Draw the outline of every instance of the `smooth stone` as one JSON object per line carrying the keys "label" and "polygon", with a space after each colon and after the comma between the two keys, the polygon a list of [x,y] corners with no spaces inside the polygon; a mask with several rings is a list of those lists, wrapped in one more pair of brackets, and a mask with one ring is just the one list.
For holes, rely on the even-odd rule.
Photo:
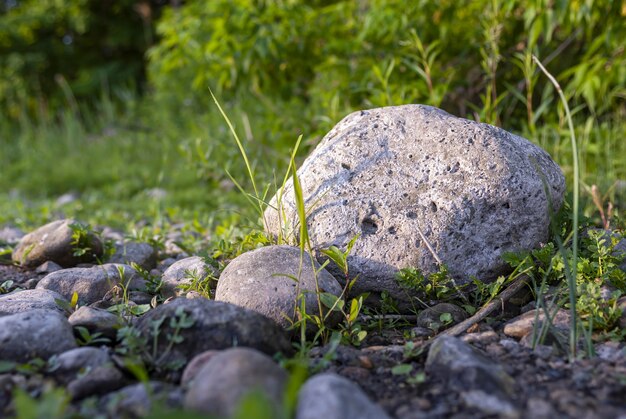
{"label": "smooth stone", "polygon": [[49,362],[50,367],[48,371],[53,377],[64,385],[66,385],[77,378],[78,374],[83,375],[88,374],[91,370],[111,362],[111,358],[107,350],[93,347],[78,347],[62,353],[50,359]]}
{"label": "smooth stone", "polygon": [[390,416],[378,405],[372,402],[359,386],[351,381],[335,373],[323,373],[314,376],[305,382],[299,393],[296,415],[296,419],[349,419],[353,418],[366,419],[384,419]]}
{"label": "smooth stone", "polygon": [[216,269],[209,264],[202,258],[198,256],[192,256],[177,261],[169,266],[164,272],[161,279],[162,281],[161,294],[166,298],[183,295],[184,291],[180,289],[180,285],[189,285],[193,282],[194,278],[205,278],[209,276],[216,277],[219,275]]}
{"label": "smooth stone", "polygon": [[67,390],[72,400],[79,400],[91,396],[105,394],[119,389],[129,384],[129,378],[112,363],[107,363],[91,369],[88,374],[80,376],[70,382],[67,386]]}
{"label": "smooth stone", "polygon": [[[215,299],[251,309],[272,319],[285,328],[289,328],[300,317],[295,308],[300,302],[298,295],[303,292],[307,314],[320,316],[317,288],[322,292],[331,294],[338,299],[341,295],[342,288],[334,277],[317,263],[312,261],[307,252],[302,259],[300,249],[292,246],[267,246],[243,254],[234,259],[223,271],[217,285]],[[340,313],[335,311],[328,318],[327,324],[332,328],[342,319]],[[328,313],[328,309],[322,305],[323,314]]]}
{"label": "smooth stone", "polygon": [[26,235],[20,240],[12,255],[12,259],[23,266],[33,268],[37,267],[47,261],[52,261],[66,268],[74,266],[82,262],[94,261],[103,255],[103,246],[99,238],[93,233],[88,234],[90,245],[90,251],[80,256],[74,256],[75,249],[72,236],[73,232],[70,226],[76,221],[67,219],[69,220],[58,220],[45,225]]}
{"label": "smooth stone", "polygon": [[115,418],[119,417],[128,418],[133,418],[148,417],[152,409],[155,405],[160,407],[164,406],[171,409],[180,408],[182,405],[184,394],[180,388],[167,383],[156,381],[150,381],[146,383],[140,383],[129,385],[108,394],[101,399],[99,404],[101,411],[106,411],[110,417]]}
{"label": "smooth stone", "polygon": [[46,261],[35,269],[35,272],[39,274],[47,274],[63,269],[60,265],[54,262],[50,261]]}
{"label": "smooth stone", "polygon": [[21,313],[35,309],[43,309],[55,311],[60,313],[64,313],[64,309],[59,306],[55,300],[68,302],[63,296],[56,292],[50,290],[38,289],[26,289],[28,290],[16,291],[8,294],[0,295],[0,316]]}
{"label": "smooth stone", "polygon": [[191,410],[198,411],[219,417],[232,417],[235,413],[244,399],[254,393],[259,393],[266,397],[272,405],[278,407],[282,406],[282,401],[288,378],[288,374],[266,355],[250,348],[232,348],[218,353],[202,367],[191,384],[185,396],[184,407]]}
{"label": "smooth stone", "polygon": [[188,363],[183,372],[181,380],[181,386],[186,386],[191,383],[196,376],[200,370],[212,357],[221,352],[218,350],[208,350],[197,355]]}
{"label": "smooth stone", "polygon": [[115,244],[115,252],[107,262],[130,265],[131,263],[135,263],[148,272],[156,266],[157,258],[157,249],[147,243],[129,242],[121,244]]}
{"label": "smooth stone", "polygon": [[16,227],[9,226],[5,226],[0,229],[0,243],[5,243],[11,245],[17,244],[26,234],[20,229]]}
{"label": "smooth stone", "polygon": [[507,374],[503,367],[460,339],[449,336],[441,336],[432,343],[428,353],[425,365],[427,373],[444,377],[452,388],[460,391],[481,390],[487,393],[507,400],[515,395],[515,382],[511,376]]}
{"label": "smooth stone", "polygon": [[[538,320],[540,325],[545,319],[545,310],[541,309],[533,309],[535,310],[528,311],[520,315],[506,323],[503,330],[504,334],[511,337],[521,338],[532,332],[535,326],[535,321]],[[558,309],[554,315],[554,309],[549,309],[552,320],[554,326],[561,329],[568,329],[570,324],[570,312],[564,309]]]}
{"label": "smooth stone", "polygon": [[76,347],[72,329],[64,315],[54,310],[35,309],[30,311],[0,317],[0,359],[8,361],[26,362],[38,357],[46,360],[50,357]]}
{"label": "smooth stone", "polygon": [[[422,327],[428,328],[437,331],[443,328],[447,328],[459,323],[467,318],[468,316],[467,312],[461,308],[453,304],[447,303],[440,303],[430,307],[426,308],[419,313],[416,320],[416,325]],[[450,314],[452,318],[450,323],[444,325],[440,316],[446,313]]]}
{"label": "smooth stone", "polygon": [[[418,267],[425,275],[438,271],[436,254],[459,284],[471,283],[473,277],[488,283],[511,269],[502,257],[504,253],[537,248],[550,238],[550,202],[556,211],[562,205],[566,182],[561,169],[544,150],[527,140],[496,127],[453,116],[437,108],[421,105],[404,105],[360,111],[348,115],[329,132],[298,170],[307,216],[307,226],[312,246],[318,250],[335,246],[343,250],[354,237],[359,237],[348,258],[351,279],[359,275],[351,294],[386,292],[400,302],[407,301],[407,292],[395,279],[396,274],[401,268]],[[271,201],[264,215],[266,231],[275,236],[281,235],[295,239],[298,235],[299,220],[292,179]],[[339,271],[331,264],[328,268],[338,279],[342,279]],[[325,255],[317,253],[318,261],[326,260]],[[544,192],[544,180],[551,198]],[[277,197],[282,194],[280,209]]]}
{"label": "smooth stone", "polygon": [[96,333],[100,333],[104,336],[113,339],[116,337],[118,329],[122,327],[123,325],[119,317],[109,311],[88,306],[83,306],[71,314],[68,320],[72,327],[85,327],[91,334]]}
{"label": "smooth stone", "polygon": [[[74,292],[78,292],[78,300],[80,305],[90,304],[102,299],[110,291],[119,284],[127,285],[129,289],[145,288],[144,280],[140,278],[134,269],[127,265],[117,264],[106,264],[87,268],[72,268],[60,270],[47,275],[37,284],[37,289],[49,289],[57,292],[70,301]],[[121,277],[119,269],[120,269],[124,270]]]}
{"label": "smooth stone", "polygon": [[478,410],[487,415],[495,415],[500,418],[513,419],[520,418],[521,414],[511,401],[498,397],[492,394],[488,394],[481,390],[471,390],[469,391],[461,392],[460,397],[464,405],[469,408]]}
{"label": "smooth stone", "polygon": [[180,318],[183,314],[193,322],[191,326],[180,330],[181,343],[173,345],[163,360],[162,364],[185,364],[198,354],[211,349],[224,349],[236,346],[253,348],[272,356],[278,352],[288,354],[292,352],[292,348],[284,330],[272,320],[253,311],[232,304],[199,298],[195,299],[177,298],[167,304],[161,305],[143,315],[137,322],[137,327],[145,338],[152,343],[153,337],[152,322],[165,319],[161,326],[157,342],[157,353],[162,354],[170,344],[167,335],[172,335],[173,331],[170,322],[176,318]]}

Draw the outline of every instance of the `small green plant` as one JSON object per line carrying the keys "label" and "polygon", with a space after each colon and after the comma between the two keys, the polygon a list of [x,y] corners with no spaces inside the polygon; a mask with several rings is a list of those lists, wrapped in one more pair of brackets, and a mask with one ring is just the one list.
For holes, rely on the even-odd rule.
{"label": "small green plant", "polygon": [[55,298],[54,300],[57,305],[58,306],[65,311],[68,316],[75,311],[78,307],[78,302],[79,296],[77,292],[74,292],[69,302],[63,299],[57,299]]}
{"label": "small green plant", "polygon": [[425,276],[418,268],[404,268],[399,271],[396,276],[396,281],[403,287],[419,295],[418,300],[425,308],[431,305],[435,302],[450,300],[458,296],[463,287],[458,287],[455,281],[449,274],[446,264],[441,264],[438,271]]}
{"label": "small green plant", "polygon": [[107,344],[111,343],[111,340],[100,332],[91,333],[87,328],[80,326],[76,327],[73,328],[78,334],[77,342],[79,346],[97,346],[103,344]]}
{"label": "small green plant", "polygon": [[68,225],[72,231],[71,240],[71,244],[73,248],[73,255],[77,257],[81,257],[86,255],[92,250],[93,242],[93,233],[89,225],[78,222],[75,222]]}

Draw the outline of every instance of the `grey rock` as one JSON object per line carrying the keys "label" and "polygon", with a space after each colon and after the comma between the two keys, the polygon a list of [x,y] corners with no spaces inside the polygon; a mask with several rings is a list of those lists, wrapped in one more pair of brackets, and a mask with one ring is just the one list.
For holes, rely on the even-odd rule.
{"label": "grey rock", "polygon": [[441,336],[434,341],[429,350],[425,366],[428,373],[441,376],[448,381],[451,387],[459,391],[476,390],[481,390],[489,394],[505,399],[513,397],[515,388],[515,382],[505,371],[501,366],[458,338],[447,336]]}
{"label": "grey rock", "polygon": [[61,266],[54,262],[50,261],[46,261],[35,269],[35,272],[39,274],[47,274],[63,269]]}
{"label": "grey rock", "polygon": [[108,263],[117,263],[130,265],[131,263],[135,263],[145,270],[149,271],[156,266],[157,258],[157,251],[154,247],[147,243],[128,242],[121,244],[116,244],[114,253],[108,261]]}
{"label": "grey rock", "polygon": [[[299,293],[305,293],[305,306],[308,314],[320,315],[316,285],[323,292],[339,297],[342,292],[342,288],[333,276],[315,262],[315,272],[310,257],[306,252],[302,260],[300,248],[289,246],[268,246],[244,253],[233,260],[222,272],[217,286],[215,300],[231,303],[254,310],[272,319],[285,328],[291,326],[296,319],[297,314],[295,310]],[[341,321],[335,310],[329,318],[328,324],[332,327]],[[297,283],[293,278],[300,279]],[[328,312],[327,308],[324,315]]]}
{"label": "grey rock", "polygon": [[521,416],[520,412],[510,400],[500,398],[492,394],[488,394],[481,390],[471,390],[466,392],[462,392],[460,396],[465,406],[471,409],[476,409],[487,415],[496,415],[500,418],[506,418],[515,419]]}
{"label": "grey rock", "polygon": [[22,230],[16,227],[9,226],[5,226],[0,229],[0,244],[5,243],[11,245],[17,244],[20,240],[26,234]]}
{"label": "grey rock", "polygon": [[[440,303],[430,307],[426,308],[419,313],[416,320],[416,325],[422,327],[428,328],[437,331],[443,328],[446,328],[459,323],[468,317],[467,313],[461,308],[453,304],[447,303]],[[452,316],[451,323],[446,324],[441,320],[441,316],[446,313]]]}
{"label": "grey rock", "polygon": [[71,314],[68,320],[72,327],[84,327],[91,333],[100,333],[104,336],[110,339],[114,339],[117,335],[117,331],[122,325],[120,319],[114,314],[105,310],[87,306],[83,306]]}
{"label": "grey rock", "polygon": [[[495,127],[455,117],[431,106],[406,105],[351,113],[331,130],[298,170],[308,215],[307,226],[313,246],[318,249],[336,246],[342,250],[352,238],[360,234],[349,258],[351,276],[360,275],[352,291],[356,295],[365,292],[379,293],[385,290],[398,301],[406,300],[406,291],[397,284],[394,276],[400,268],[417,267],[426,274],[439,270],[429,244],[460,284],[471,282],[471,276],[488,282],[511,270],[501,257],[504,253],[537,247],[549,238],[550,213],[542,178],[546,181],[554,209],[561,207],[565,188],[564,175],[547,153],[527,140]],[[298,220],[292,182],[288,181],[283,192],[281,208],[277,212],[278,200],[276,195],[265,213],[266,230],[276,236],[285,228],[297,236]]]}
{"label": "grey rock", "polygon": [[241,402],[246,396],[256,393],[261,393],[275,406],[281,406],[284,392],[288,377],[287,373],[275,363],[270,357],[255,350],[247,348],[234,348],[223,351],[216,355],[201,368],[185,396],[184,405],[186,409],[199,411],[220,417],[231,417],[235,413]]}
{"label": "grey rock", "polygon": [[172,409],[181,407],[184,396],[182,389],[167,383],[155,381],[150,381],[146,383],[140,383],[129,385],[107,395],[102,398],[99,404],[102,411],[106,411],[110,417],[115,418],[119,417],[132,418],[147,417],[153,406],[157,403],[162,406]]}
{"label": "grey rock", "polygon": [[188,363],[183,372],[181,380],[181,385],[186,386],[191,383],[196,376],[200,370],[212,357],[221,352],[217,350],[208,350],[197,355]]}
{"label": "grey rock", "polygon": [[182,295],[183,291],[179,287],[182,285],[187,285],[191,284],[194,278],[205,278],[209,276],[217,277],[219,274],[216,269],[206,263],[204,259],[198,256],[193,256],[179,260],[172,264],[165,270],[161,279],[162,281],[161,293],[165,298]]}
{"label": "grey rock", "polygon": [[129,379],[112,363],[106,363],[90,370],[88,374],[80,376],[70,382],[67,386],[67,390],[72,400],[79,400],[91,396],[105,394],[119,389],[129,384]]}
{"label": "grey rock", "polygon": [[316,375],[308,380],[299,391],[296,419],[384,419],[389,417],[381,407],[372,402],[358,385],[343,377],[333,373],[325,373]]}
{"label": "grey rock", "polygon": [[[505,335],[512,337],[521,338],[527,335],[533,331],[537,320],[539,321],[538,326],[545,321],[545,310],[541,309],[536,309],[524,313],[506,323],[503,331]],[[568,329],[570,321],[570,312],[564,309],[558,309],[555,314],[553,310],[550,310],[550,316],[552,316],[552,324],[559,329]]]}
{"label": "grey rock", "polygon": [[76,347],[71,327],[64,316],[56,311],[40,309],[36,309],[25,312],[0,317],[0,359],[19,362],[25,362],[38,357],[44,359]]}
{"label": "grey rock", "polygon": [[74,220],[57,220],[41,227],[23,237],[18,244],[15,249],[12,256],[13,261],[27,267],[36,267],[47,261],[52,261],[64,267],[71,267],[83,262],[93,261],[102,256],[103,252],[103,247],[99,238],[91,232],[88,236],[91,250],[80,256],[74,256],[75,249],[73,244],[71,224],[75,222]]}
{"label": "grey rock", "polygon": [[170,325],[171,319],[185,315],[193,320],[191,327],[182,329],[179,334],[183,339],[182,343],[173,345],[171,349],[164,359],[163,364],[176,363],[184,365],[195,356],[207,350],[214,349],[223,349],[235,346],[251,347],[271,355],[280,352],[287,354],[291,352],[291,346],[283,329],[272,320],[253,311],[230,304],[206,299],[194,299],[176,298],[169,303],[157,307],[139,318],[137,325],[143,336],[153,341],[152,322],[165,319],[161,327],[157,342],[157,352],[163,354],[170,343],[167,338],[168,334],[172,335],[173,331]]}
{"label": "grey rock", "polygon": [[[57,292],[70,300],[74,292],[78,293],[79,301],[80,305],[93,303],[101,299],[118,284],[128,285],[129,289],[143,288],[143,279],[140,278],[134,269],[127,265],[113,264],[106,264],[87,268],[73,268],[60,270],[47,275],[37,284],[37,289],[49,289]],[[120,269],[124,271],[120,277]]]}
{"label": "grey rock", "polygon": [[107,350],[91,347],[78,347],[62,353],[57,356],[53,357],[49,360],[50,367],[48,371],[52,376],[64,385],[66,385],[77,378],[78,375],[86,375],[92,370],[111,362],[111,359]]}
{"label": "grey rock", "polygon": [[38,289],[30,289],[28,290],[17,291],[9,294],[0,295],[0,316],[25,312],[34,309],[46,309],[63,313],[63,309],[56,303],[55,299],[68,302],[65,298],[56,292],[48,290]]}

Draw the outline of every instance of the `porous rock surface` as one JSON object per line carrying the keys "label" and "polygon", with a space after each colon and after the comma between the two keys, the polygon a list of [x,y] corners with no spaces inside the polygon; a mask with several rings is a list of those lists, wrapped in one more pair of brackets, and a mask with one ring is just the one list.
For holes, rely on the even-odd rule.
{"label": "porous rock surface", "polygon": [[[360,235],[349,258],[351,276],[359,275],[352,293],[388,291],[395,299],[406,300],[406,292],[396,283],[394,276],[400,268],[417,267],[425,273],[436,271],[438,267],[434,253],[448,266],[451,274],[461,283],[469,282],[473,276],[487,283],[509,269],[501,257],[503,253],[535,248],[549,238],[550,204],[555,210],[561,206],[565,189],[564,175],[547,153],[527,140],[496,127],[455,117],[437,108],[420,105],[404,105],[351,113],[331,130],[298,170],[307,212],[307,225],[313,245],[318,249],[334,245],[342,249],[355,236]],[[265,214],[267,231],[277,236],[285,226],[297,232],[298,219],[291,179],[285,187],[279,212],[277,194]]]}
{"label": "porous rock surface", "polygon": [[13,262],[19,263],[23,266],[33,268],[42,264],[47,261],[52,261],[66,268],[74,266],[82,262],[88,262],[93,261],[102,256],[103,252],[103,248],[102,243],[98,237],[92,233],[88,233],[88,238],[90,250],[81,255],[74,255],[75,250],[72,236],[73,232],[70,225],[76,222],[70,219],[54,221],[39,228],[21,238],[12,255]]}
{"label": "porous rock surface", "polygon": [[[295,308],[299,293],[303,293],[308,314],[320,315],[317,298],[317,291],[333,294],[337,297],[341,296],[342,288],[333,276],[315,262],[315,273],[309,253],[305,253],[303,258],[299,248],[290,246],[267,246],[243,254],[234,259],[223,271],[217,286],[215,300],[224,301],[254,310],[272,319],[285,328],[289,327],[295,319]],[[341,319],[337,316],[330,316],[328,324],[335,325]]]}

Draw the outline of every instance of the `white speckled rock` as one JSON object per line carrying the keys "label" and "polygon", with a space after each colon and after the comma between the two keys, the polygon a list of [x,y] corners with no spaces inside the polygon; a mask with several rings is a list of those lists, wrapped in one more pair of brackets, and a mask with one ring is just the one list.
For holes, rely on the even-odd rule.
{"label": "white speckled rock", "polygon": [[[351,113],[331,130],[298,170],[308,214],[307,221],[310,237],[315,248],[327,248],[333,245],[343,249],[356,234],[360,236],[349,258],[351,275],[360,275],[352,294],[386,291],[399,300],[406,300],[406,293],[396,282],[394,276],[400,268],[417,267],[427,274],[437,270],[436,260],[428,247],[428,242],[459,283],[469,282],[472,275],[487,283],[509,269],[500,256],[505,252],[534,248],[549,238],[549,200],[555,209],[562,205],[565,183],[561,170],[545,151],[527,140],[496,127],[456,117],[436,108],[420,105],[405,105]],[[285,188],[282,204],[283,221],[278,215],[276,195],[265,213],[267,231],[276,235],[285,227],[297,228],[298,220],[292,185],[290,180]],[[551,198],[546,197],[542,178],[546,182]]]}
{"label": "white speckled rock", "polygon": [[[215,300],[227,302],[256,311],[272,319],[285,328],[289,327],[294,320],[295,309],[298,293],[304,292],[307,312],[311,314],[320,315],[316,292],[316,279],[308,252],[301,262],[300,248],[289,246],[268,246],[244,253],[233,260],[223,271],[218,282]],[[329,293],[339,297],[342,291],[341,287],[333,276],[315,262],[317,272],[317,284],[321,292]],[[331,326],[336,324],[341,318],[333,313],[328,319]],[[293,280],[299,276],[299,282]]]}

